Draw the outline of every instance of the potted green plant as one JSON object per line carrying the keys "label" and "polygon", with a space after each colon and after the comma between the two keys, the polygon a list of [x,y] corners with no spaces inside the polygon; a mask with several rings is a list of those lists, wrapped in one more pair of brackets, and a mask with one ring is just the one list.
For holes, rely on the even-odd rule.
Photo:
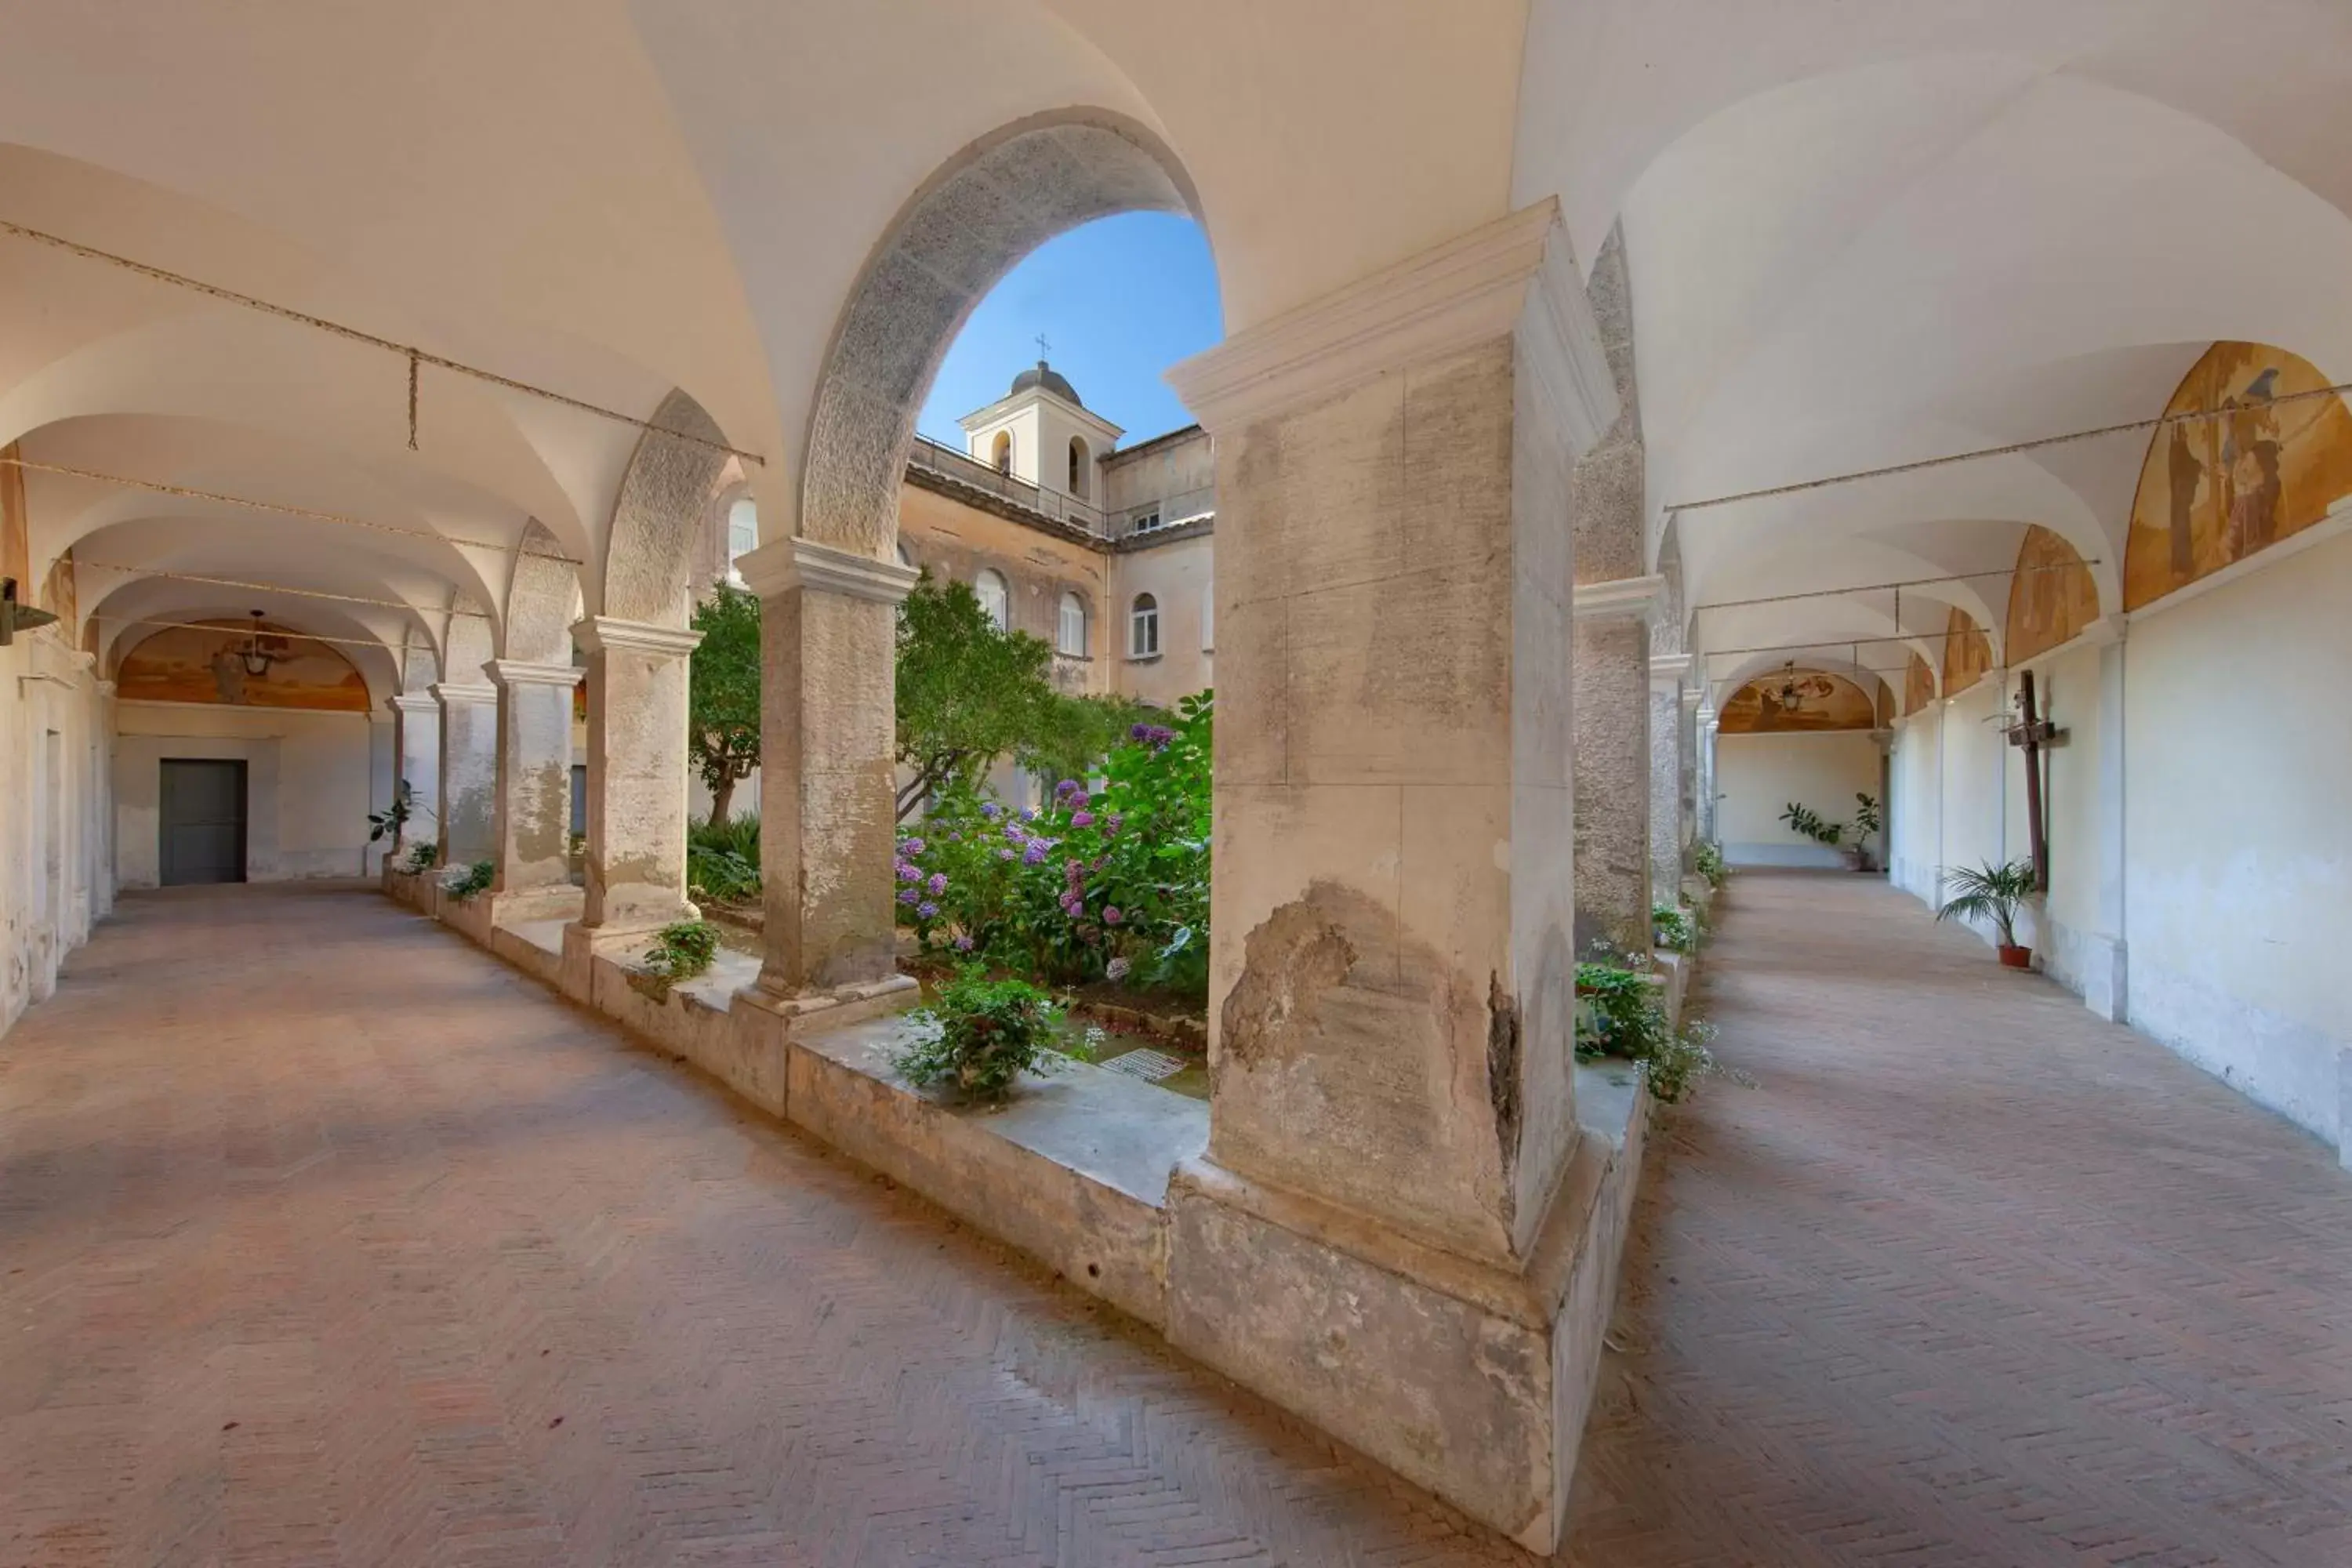
{"label": "potted green plant", "polygon": [[1848,851],[1853,869],[1863,873],[1876,870],[1870,847],[1871,840],[1879,833],[1884,824],[1879,800],[1867,793],[1856,792],[1857,810],[1852,827],[1853,839]]}
{"label": "potted green plant", "polygon": [[1937,910],[1937,919],[1988,920],[1994,927],[2000,963],[2020,970],[2031,968],[2032,949],[2017,943],[2014,922],[2017,910],[2036,889],[2033,867],[2029,860],[2018,860],[1997,866],[1988,863],[1974,868],[1963,868],[1948,872],[1948,885],[1955,891]]}

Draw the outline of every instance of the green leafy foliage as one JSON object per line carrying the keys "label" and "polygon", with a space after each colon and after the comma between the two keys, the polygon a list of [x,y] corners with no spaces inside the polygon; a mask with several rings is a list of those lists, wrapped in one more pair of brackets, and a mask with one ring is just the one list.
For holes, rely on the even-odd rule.
{"label": "green leafy foliage", "polygon": [[405,873],[413,875],[421,874],[431,869],[438,855],[438,844],[429,840],[421,840],[410,846],[399,868]]}
{"label": "green leafy foliage", "polygon": [[[998,1102],[1008,1097],[1022,1072],[1034,1069],[1055,1045],[1061,1013],[1043,988],[1016,978],[990,979],[982,967],[971,964],[939,988],[935,1004],[908,1016],[921,1029],[917,1041],[896,1057],[897,1068],[910,1081],[920,1086],[943,1086],[961,1098]],[[1066,1053],[1083,1056],[1090,1047],[1071,1042],[1062,1047]]]}
{"label": "green leafy foliage", "polygon": [[453,868],[444,886],[447,895],[462,901],[469,900],[490,888],[495,877],[496,866],[493,860],[483,858],[464,868]]}
{"label": "green leafy foliage", "polygon": [[409,782],[404,779],[396,784],[394,799],[386,810],[368,814],[370,828],[369,842],[374,843],[388,837],[397,841],[402,835],[412,812],[412,795]]}
{"label": "green leafy foliage", "polygon": [[1687,1021],[1678,1029],[1669,1025],[1660,987],[1645,973],[1607,963],[1580,962],[1577,972],[1577,1052],[1580,1058],[1616,1057],[1641,1064],[1651,1094],[1663,1102],[1675,1103],[1689,1096],[1699,1079],[1719,1069],[1709,1046],[1716,1032],[1711,1025],[1696,1020]]}
{"label": "green leafy foliage", "polygon": [[2036,891],[2034,869],[2031,860],[2021,859],[1997,866],[1988,862],[1977,868],[1946,871],[1946,884],[1955,891],[1937,910],[1937,920],[1987,921],[1994,926],[2000,945],[2016,946],[2014,921],[2019,907]]}
{"label": "green leafy foliage", "polygon": [[754,814],[710,823],[689,825],[688,831],[688,879],[691,891],[727,903],[747,903],[758,898],[761,889],[760,818]]}
{"label": "green leafy foliage", "polygon": [[961,786],[975,789],[998,761],[1009,755],[1029,771],[1053,776],[1080,774],[1108,750],[1139,709],[1127,700],[1066,695],[1051,681],[1053,649],[1042,637],[998,627],[967,583],[934,581],[926,574],[900,608],[896,655],[896,760],[910,775],[898,795],[897,816],[901,822],[933,797]]}
{"label": "green leafy foliage", "polygon": [[1856,792],[1857,809],[1853,827],[1857,837],[1865,837],[1878,833],[1884,824],[1880,803],[1874,796],[1864,792]]}
{"label": "green leafy foliage", "polygon": [[706,973],[714,962],[719,944],[719,929],[707,921],[677,921],[661,928],[645,958],[644,966],[657,991],[665,994],[671,986]]}
{"label": "green leafy foliage", "polygon": [[758,596],[724,581],[695,611],[691,626],[703,636],[689,659],[688,742],[692,763],[713,798],[711,820],[715,826],[728,822],[734,785],[760,765],[761,739],[761,607]]}
{"label": "green leafy foliage", "polygon": [[1811,808],[1800,803],[1789,802],[1779,818],[1801,836],[1831,847],[1839,847],[1845,830],[1844,825],[1827,821]]}
{"label": "green leafy foliage", "polygon": [[933,951],[972,956],[1065,985],[1101,979],[1162,989],[1204,1002],[1207,989],[1213,697],[1206,691],[1180,702],[1172,723],[1137,722],[1103,761],[1097,780],[1064,779],[1040,811],[1013,813],[963,782],[942,791],[918,828],[901,832],[897,867],[902,918]]}
{"label": "green leafy foliage", "polygon": [[1693,853],[1694,869],[1714,888],[1720,889],[1728,879],[1729,869],[1719,847],[1711,840],[1701,839],[1696,844]]}
{"label": "green leafy foliage", "polygon": [[1700,935],[1699,922],[1692,911],[1676,906],[1660,903],[1654,907],[1653,915],[1654,936],[1656,945],[1670,952],[1689,953],[1696,950]]}

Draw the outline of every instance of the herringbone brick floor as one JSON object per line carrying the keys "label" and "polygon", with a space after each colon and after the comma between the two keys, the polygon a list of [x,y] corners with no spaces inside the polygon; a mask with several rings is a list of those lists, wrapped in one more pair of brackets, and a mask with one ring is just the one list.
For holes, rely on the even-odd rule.
{"label": "herringbone brick floor", "polygon": [[[365,893],[250,889],[134,899],[0,1050],[0,1563],[1282,1563],[1486,1564],[1521,1558],[1203,1373],[929,1210],[649,1057],[447,934]],[[1759,1081],[1711,1090],[1664,1125],[1568,1560],[1583,1564],[2352,1563],[2352,1188],[2316,1145],[2038,981],[1998,974],[1984,950],[1872,882],[1745,877],[1712,960],[1724,1051]]]}
{"label": "herringbone brick floor", "polygon": [[1720,939],[1708,952],[1705,1002],[1724,1027],[1719,1053],[1756,1079],[1753,1089],[1717,1083],[1664,1125],[1647,1176],[1607,1386],[1580,1473],[1570,1563],[1609,1568],[1676,1564],[2120,1564],[2352,1568],[2352,1184],[2327,1149],[2144,1038],[2098,1021],[2050,982],[2000,972],[1989,949],[1874,879],[1750,872],[1736,877]]}

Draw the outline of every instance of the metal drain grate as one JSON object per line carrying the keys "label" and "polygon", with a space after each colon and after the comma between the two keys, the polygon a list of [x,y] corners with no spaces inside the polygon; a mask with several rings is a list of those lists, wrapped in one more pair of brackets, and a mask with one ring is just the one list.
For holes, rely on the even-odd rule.
{"label": "metal drain grate", "polygon": [[1152,1082],[1163,1080],[1183,1070],[1188,1064],[1184,1060],[1150,1048],[1139,1048],[1108,1059],[1102,1064],[1106,1068]]}

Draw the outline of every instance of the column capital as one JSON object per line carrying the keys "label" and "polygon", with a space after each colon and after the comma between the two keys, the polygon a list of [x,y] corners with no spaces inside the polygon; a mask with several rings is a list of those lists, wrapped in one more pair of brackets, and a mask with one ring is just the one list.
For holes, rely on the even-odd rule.
{"label": "column capital", "polygon": [[1694,657],[1687,653],[1654,656],[1649,661],[1649,673],[1654,685],[1667,686],[1680,686],[1691,669]]}
{"label": "column capital", "polygon": [[427,689],[443,708],[454,703],[491,703],[496,701],[497,689],[487,683],[467,683],[437,682]]}
{"label": "column capital", "polygon": [[1266,416],[1320,400],[1385,373],[1517,331],[1529,370],[1566,430],[1571,453],[1583,451],[1615,422],[1621,411],[1613,379],[1555,199],[1547,198],[1279,316],[1247,328],[1168,371],[1166,380],[1212,436],[1235,430]]}
{"label": "column capital", "polygon": [[919,569],[833,547],[800,536],[770,542],[742,555],[735,563],[748,588],[764,601],[782,596],[796,589],[814,590],[894,606],[903,602],[919,578]]}
{"label": "column capital", "polygon": [[702,639],[701,632],[602,616],[589,616],[570,627],[574,642],[587,654],[616,649],[683,658],[690,654]]}
{"label": "column capital", "polygon": [[503,689],[520,685],[575,687],[586,676],[585,668],[566,664],[562,665],[508,659],[495,659],[486,663],[484,668],[497,688]]}
{"label": "column capital", "polygon": [[437,713],[439,705],[436,699],[429,693],[399,693],[385,699],[385,707],[392,711],[408,713]]}
{"label": "column capital", "polygon": [[[1625,618],[1654,619],[1664,607],[1667,583],[1664,575],[1654,574],[1575,584],[1572,591],[1572,613],[1578,621]],[[1658,660],[1651,660],[1654,670]]]}

